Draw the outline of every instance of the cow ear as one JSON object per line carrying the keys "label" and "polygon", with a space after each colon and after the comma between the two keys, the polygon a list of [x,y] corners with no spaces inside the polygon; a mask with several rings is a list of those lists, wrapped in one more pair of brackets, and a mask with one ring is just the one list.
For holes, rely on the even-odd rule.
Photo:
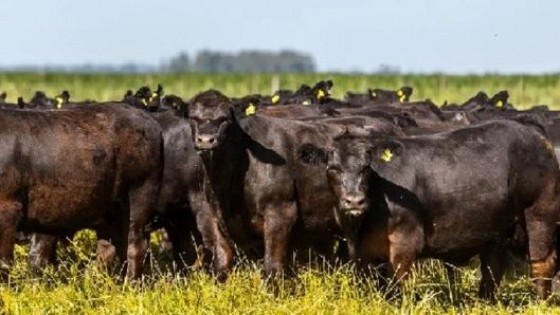
{"label": "cow ear", "polygon": [[373,144],[369,151],[371,158],[371,166],[374,170],[378,170],[382,165],[387,164],[393,163],[397,160],[402,156],[404,149],[404,145],[400,142],[396,140],[379,140]]}
{"label": "cow ear", "polygon": [[21,97],[18,97],[17,102],[18,106],[20,109],[24,109],[26,106],[27,105],[23,98],[23,97],[19,96]]}
{"label": "cow ear", "polygon": [[179,99],[175,101],[175,104],[177,105],[172,105],[175,115],[183,118],[187,118],[189,117],[188,115],[189,111],[188,111],[190,103],[182,100],[181,98],[177,97],[175,98]]}
{"label": "cow ear", "polygon": [[162,97],[164,93],[163,88],[161,84],[158,84],[157,89],[155,93],[160,97]]}
{"label": "cow ear", "polygon": [[126,101],[133,96],[133,94],[132,90],[127,90],[124,96],[123,97],[123,101]]}
{"label": "cow ear", "polygon": [[257,95],[250,95],[237,100],[233,102],[233,112],[235,117],[238,118],[255,115],[257,112],[258,106],[260,103],[260,97]]}
{"label": "cow ear", "polygon": [[66,90],[64,90],[61,94],[60,96],[63,98],[66,103],[68,103],[70,98],[71,97],[69,92]]}
{"label": "cow ear", "polygon": [[297,160],[305,164],[318,165],[326,165],[327,161],[328,153],[327,151],[316,146],[312,144],[307,143],[300,146],[297,152]]}

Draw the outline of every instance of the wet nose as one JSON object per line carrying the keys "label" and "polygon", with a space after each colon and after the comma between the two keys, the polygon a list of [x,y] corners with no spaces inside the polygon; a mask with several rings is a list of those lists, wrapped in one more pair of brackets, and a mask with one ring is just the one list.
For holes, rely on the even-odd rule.
{"label": "wet nose", "polygon": [[342,206],[347,209],[360,208],[364,207],[365,201],[365,195],[363,194],[348,194],[343,198],[342,202]]}
{"label": "wet nose", "polygon": [[216,141],[216,140],[215,136],[211,135],[198,135],[197,138],[197,142],[200,144],[209,145],[213,145]]}

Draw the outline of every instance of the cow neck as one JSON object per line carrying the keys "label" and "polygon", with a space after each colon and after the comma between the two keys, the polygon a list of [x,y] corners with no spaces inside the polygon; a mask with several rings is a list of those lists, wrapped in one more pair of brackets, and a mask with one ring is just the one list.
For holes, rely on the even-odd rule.
{"label": "cow neck", "polygon": [[225,138],[221,144],[211,152],[201,155],[201,156],[207,176],[211,179],[211,184],[215,193],[219,196],[222,203],[225,200],[230,200],[231,195],[233,195],[232,191],[237,191],[243,187],[242,175],[246,169],[248,158],[246,146],[246,142],[242,139],[247,136],[235,121],[226,132]]}

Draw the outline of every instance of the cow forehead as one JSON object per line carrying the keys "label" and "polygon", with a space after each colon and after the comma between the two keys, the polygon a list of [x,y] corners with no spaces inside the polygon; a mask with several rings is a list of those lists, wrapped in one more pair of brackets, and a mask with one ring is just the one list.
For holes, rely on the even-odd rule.
{"label": "cow forehead", "polygon": [[209,119],[222,117],[227,116],[228,112],[228,104],[222,103],[210,106],[202,103],[194,103],[190,110],[191,115],[201,117],[209,118]]}
{"label": "cow forehead", "polygon": [[361,168],[370,162],[367,147],[359,143],[349,142],[344,142],[335,147],[332,156],[333,156],[333,160],[339,163],[346,168],[350,169],[357,168]]}
{"label": "cow forehead", "polygon": [[358,152],[361,154],[351,154],[344,156],[341,160],[341,162],[342,168],[348,172],[361,171],[364,167],[365,166],[369,164],[369,158],[366,153],[367,152]]}

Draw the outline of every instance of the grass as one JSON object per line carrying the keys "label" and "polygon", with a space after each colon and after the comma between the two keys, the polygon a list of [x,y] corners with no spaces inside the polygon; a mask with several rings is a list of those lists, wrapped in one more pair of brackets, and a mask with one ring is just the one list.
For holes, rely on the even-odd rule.
{"label": "grass", "polygon": [[[39,275],[30,271],[26,261],[28,248],[17,245],[15,262],[10,283],[0,285],[0,306],[6,314],[244,314],[512,314],[560,314],[557,296],[546,302],[537,301],[535,291],[527,275],[525,264],[521,264],[507,275],[498,292],[498,303],[494,305],[476,298],[479,279],[476,262],[460,270],[461,280],[455,289],[450,287],[442,263],[429,259],[418,263],[412,275],[404,284],[401,298],[389,300],[385,298],[372,281],[359,284],[350,265],[330,266],[325,263],[298,266],[297,277],[280,281],[278,294],[273,294],[262,282],[260,277],[262,263],[240,259],[228,281],[220,285],[204,271],[195,269],[185,275],[169,272],[161,255],[154,254],[153,267],[141,281],[130,283],[99,269],[95,263],[93,236],[88,232],[81,232],[67,250],[59,249],[60,266],[50,267]],[[173,93],[187,98],[204,89],[213,88],[221,90],[232,97],[252,93],[269,93],[278,87],[295,89],[302,83],[311,84],[320,79],[333,79],[335,84],[334,95],[340,98],[346,90],[362,91],[369,87],[396,88],[405,85],[415,87],[414,100],[430,98],[439,104],[445,101],[462,102],[480,90],[493,94],[503,89],[509,89],[511,102],[521,107],[528,107],[535,104],[548,104],[560,110],[560,76],[468,76],[462,77],[431,75],[427,76],[357,76],[333,74],[301,75],[203,75],[199,74],[177,75],[138,75],[0,74],[0,91],[7,91],[11,102],[21,95],[27,99],[37,90],[44,90],[51,95],[68,88],[74,99],[119,100],[127,89],[137,89],[140,85],[162,83],[167,93]]]}
{"label": "grass", "polygon": [[[26,262],[27,249],[18,245],[16,263],[13,269],[10,283],[0,286],[0,303],[6,314],[175,314],[417,314],[510,314],[514,313],[543,314],[560,313],[560,308],[554,308],[554,300],[547,302],[537,302],[531,282],[521,268],[510,272],[500,289],[496,306],[477,298],[478,277],[475,262],[472,267],[460,269],[461,280],[456,291],[449,285],[442,264],[434,260],[426,260],[416,265],[412,275],[404,284],[401,298],[388,299],[377,290],[374,281],[359,282],[354,275],[352,267],[348,265],[331,266],[325,263],[312,266],[299,266],[297,277],[280,281],[278,292],[274,294],[261,280],[261,263],[241,260],[237,263],[231,276],[226,283],[219,284],[208,274],[201,270],[192,270],[186,274],[178,275],[169,271],[157,261],[141,281],[131,283],[110,275],[97,267],[93,257],[94,240],[92,232],[81,232],[68,249],[58,249],[62,262],[57,268],[50,267],[40,275],[30,272]],[[152,251],[157,252],[156,244],[152,243]]]}

